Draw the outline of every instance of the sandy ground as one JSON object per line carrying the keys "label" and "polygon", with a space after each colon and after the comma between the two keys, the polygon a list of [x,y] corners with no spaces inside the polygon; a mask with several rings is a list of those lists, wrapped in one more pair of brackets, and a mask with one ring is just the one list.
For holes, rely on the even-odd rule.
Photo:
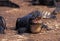
{"label": "sandy ground", "polygon": [[[55,30],[47,31],[42,33],[34,34],[30,34],[26,33],[22,35],[18,35],[16,31],[12,29],[14,29],[15,28],[16,20],[18,17],[22,17],[28,14],[33,11],[38,10],[40,11],[45,10],[49,12],[51,12],[55,9],[53,8],[52,8],[45,6],[34,6],[29,4],[31,3],[25,2],[22,0],[11,0],[12,2],[17,4],[21,7],[20,8],[16,8],[8,7],[1,6],[0,9],[0,15],[4,17],[6,21],[7,30],[5,30],[5,34],[0,34],[0,41],[60,41],[60,14],[58,12],[57,17],[57,19],[51,21],[50,23],[51,25],[55,24],[59,24],[59,27],[54,29]],[[50,20],[45,19],[42,21],[46,21],[49,22]]]}

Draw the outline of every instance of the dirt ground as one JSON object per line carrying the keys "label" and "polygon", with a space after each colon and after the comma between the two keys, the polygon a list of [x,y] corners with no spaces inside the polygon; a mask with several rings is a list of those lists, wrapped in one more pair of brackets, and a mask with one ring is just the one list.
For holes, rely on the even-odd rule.
{"label": "dirt ground", "polygon": [[[57,19],[52,19],[52,21],[48,24],[54,25],[52,24],[56,24],[57,25],[58,23],[59,27],[54,28],[54,30],[43,32],[44,33],[32,34],[26,33],[22,35],[18,35],[16,31],[12,29],[14,29],[15,28],[16,20],[18,17],[22,17],[28,14],[33,11],[37,10],[41,11],[44,10],[50,12],[51,12],[55,9],[52,7],[52,8],[45,6],[37,6],[39,5],[35,6],[34,6],[27,2],[22,0],[11,0],[13,3],[18,4],[20,8],[14,8],[5,6],[1,6],[0,9],[0,16],[3,16],[5,18],[6,22],[7,30],[5,30],[5,34],[0,34],[0,41],[60,41],[60,14],[58,12],[57,17]],[[51,20],[45,19],[43,21],[49,22]]]}

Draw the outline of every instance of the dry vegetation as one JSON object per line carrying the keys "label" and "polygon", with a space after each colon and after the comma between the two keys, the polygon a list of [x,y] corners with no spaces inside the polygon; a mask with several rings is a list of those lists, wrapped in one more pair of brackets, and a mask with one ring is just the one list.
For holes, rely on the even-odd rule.
{"label": "dry vegetation", "polygon": [[0,35],[0,41],[60,41],[60,14],[58,12],[57,17],[57,19],[53,20],[54,19],[50,20],[46,19],[41,20],[43,21],[48,25],[50,25],[48,26],[53,28],[53,30],[48,31],[39,33],[37,34],[26,34],[26,33],[22,35],[18,35],[16,31],[12,30],[15,28],[16,19],[19,17],[22,17],[28,14],[33,11],[37,10],[41,11],[42,10],[50,11],[50,12],[54,10],[54,8],[50,8],[46,6],[35,6],[31,5],[27,2],[25,2],[21,0],[10,0],[13,2],[19,5],[20,7],[21,8],[17,8],[3,7],[4,6],[0,7],[0,15],[1,15],[5,18],[7,26],[7,30],[5,30],[6,34]]}

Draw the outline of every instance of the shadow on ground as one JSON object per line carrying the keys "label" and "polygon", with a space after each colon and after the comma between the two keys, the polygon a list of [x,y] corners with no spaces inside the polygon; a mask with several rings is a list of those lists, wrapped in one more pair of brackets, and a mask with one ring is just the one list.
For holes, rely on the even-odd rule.
{"label": "shadow on ground", "polygon": [[0,7],[7,7],[16,8],[20,8],[19,5],[16,4],[10,1],[0,1]]}

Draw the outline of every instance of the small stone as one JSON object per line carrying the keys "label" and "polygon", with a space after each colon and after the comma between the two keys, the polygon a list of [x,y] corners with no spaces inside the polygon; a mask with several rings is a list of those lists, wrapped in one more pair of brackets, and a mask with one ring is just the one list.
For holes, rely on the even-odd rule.
{"label": "small stone", "polygon": [[55,28],[59,28],[59,25],[58,24],[54,25],[57,27]]}
{"label": "small stone", "polygon": [[7,41],[9,39],[2,39],[2,41]]}

